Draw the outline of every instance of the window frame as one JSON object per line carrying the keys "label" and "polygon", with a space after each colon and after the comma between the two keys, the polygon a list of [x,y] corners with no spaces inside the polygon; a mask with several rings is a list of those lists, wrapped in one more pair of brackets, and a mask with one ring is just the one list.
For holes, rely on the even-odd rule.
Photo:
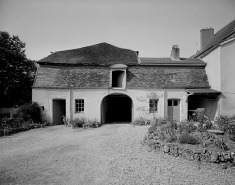
{"label": "window frame", "polygon": [[[83,98],[78,98],[74,99],[75,101],[74,100],[75,106],[74,105],[75,110],[75,113],[84,113],[85,111],[85,99]],[[78,110],[81,109],[81,111]],[[79,102],[82,101],[84,102]]]}
{"label": "window frame", "polygon": [[149,113],[157,113],[158,111],[158,109],[159,99],[157,99],[151,98],[153,99],[149,99]]}
{"label": "window frame", "polygon": [[[111,66],[110,67],[110,80],[109,84],[111,89],[124,89],[126,88],[126,84],[127,76],[126,78],[127,73],[126,68],[127,70],[127,66],[123,64],[115,64]],[[121,85],[122,83],[122,86],[116,87],[113,86],[113,72],[116,73],[118,71],[123,72],[123,77]]]}

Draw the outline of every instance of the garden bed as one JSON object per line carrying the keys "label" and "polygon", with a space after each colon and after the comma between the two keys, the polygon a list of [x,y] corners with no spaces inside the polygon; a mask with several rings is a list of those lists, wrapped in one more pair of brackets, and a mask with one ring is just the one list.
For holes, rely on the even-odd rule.
{"label": "garden bed", "polygon": [[[233,122],[229,121],[229,118],[225,123],[225,119],[220,117],[213,125],[209,120],[205,120],[202,123],[186,121],[180,123],[176,123],[171,121],[160,120],[155,120],[155,122],[152,122],[144,139],[143,143],[149,146],[153,150],[161,151],[164,153],[177,157],[182,157],[188,160],[194,161],[193,160],[205,162],[218,163],[235,164],[235,144],[234,140],[235,132],[235,128]],[[221,124],[221,119],[223,121]]]}
{"label": "garden bed", "polygon": [[204,148],[203,146],[199,145],[184,144],[180,144],[177,142],[173,142],[171,143],[162,141],[155,139],[154,134],[147,134],[145,138],[143,143],[146,144],[152,149],[159,151],[161,151],[167,154],[177,157],[179,156],[185,158],[185,159],[193,161],[193,160],[205,162],[220,163],[231,162],[231,163],[235,161],[235,156],[234,147],[233,145],[233,150],[229,150],[225,151],[224,150],[213,147],[209,148]]}

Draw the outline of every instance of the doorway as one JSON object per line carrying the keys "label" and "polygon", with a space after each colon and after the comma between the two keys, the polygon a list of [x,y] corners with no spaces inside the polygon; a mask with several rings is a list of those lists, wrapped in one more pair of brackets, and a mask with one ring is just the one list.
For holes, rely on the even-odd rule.
{"label": "doorway", "polygon": [[53,125],[58,125],[63,124],[63,118],[62,116],[66,115],[66,100],[62,99],[53,99]]}
{"label": "doorway", "polygon": [[168,119],[171,120],[180,121],[180,100],[178,99],[168,99]]}
{"label": "doorway", "polygon": [[132,102],[131,98],[126,95],[122,94],[114,94],[106,96],[102,101],[101,106],[101,119],[102,123],[116,123],[131,122],[132,120]]}

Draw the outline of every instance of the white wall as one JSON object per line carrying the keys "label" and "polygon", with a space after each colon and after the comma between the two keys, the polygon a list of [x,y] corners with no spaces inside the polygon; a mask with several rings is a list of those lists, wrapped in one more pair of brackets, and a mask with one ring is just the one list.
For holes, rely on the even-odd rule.
{"label": "white wall", "polygon": [[[117,93],[125,94],[131,98],[133,102],[132,115],[132,121],[141,116],[150,119],[154,117],[164,118],[167,114],[167,99],[180,99],[180,119],[183,120],[187,119],[187,105],[186,101],[187,97],[187,94],[184,89],[176,90],[170,89],[166,90],[162,89],[154,90],[150,90],[112,89],[71,89],[71,93],[69,89],[39,89],[35,88],[33,91],[33,101],[38,102],[40,105],[45,107],[45,111],[47,115],[47,119],[49,122],[53,122],[52,117],[52,100],[58,98],[66,100],[66,116],[70,117],[70,108],[72,113],[70,118],[72,119],[79,117],[84,117],[90,119],[97,119],[99,122],[101,118],[101,113],[100,109],[103,98],[110,94]],[[158,112],[153,114],[148,112],[149,109],[148,96],[152,92],[159,99]],[[84,109],[84,113],[75,113],[75,99],[79,98],[83,98],[85,104]],[[72,106],[70,106],[70,102],[72,102]]]}
{"label": "white wall", "polygon": [[69,89],[32,89],[32,101],[37,102],[38,102],[40,106],[44,106],[44,112],[46,116],[46,120],[51,123],[53,122],[52,117],[53,107],[52,105],[53,99],[65,99],[66,101],[66,116],[69,117],[70,117],[70,93]]}
{"label": "white wall", "polygon": [[222,94],[221,99],[221,114],[231,116],[235,114],[235,40],[231,41],[231,42],[221,45],[221,52],[220,50],[221,56],[221,90]]}
{"label": "white wall", "polygon": [[218,48],[205,57],[203,59],[207,64],[205,68],[209,83],[209,85],[212,87],[210,88],[216,90],[220,91],[221,89],[221,78],[220,61],[220,48]]}
{"label": "white wall", "polygon": [[217,112],[216,115],[226,115],[231,116],[235,114],[235,40],[222,44],[215,50],[205,57],[202,59],[207,63],[206,70],[206,71],[211,88],[219,91],[223,94],[221,94]]}

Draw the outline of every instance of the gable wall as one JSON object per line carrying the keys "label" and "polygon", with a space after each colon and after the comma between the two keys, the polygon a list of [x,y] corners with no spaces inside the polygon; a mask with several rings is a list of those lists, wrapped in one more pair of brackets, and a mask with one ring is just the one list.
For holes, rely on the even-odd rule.
{"label": "gable wall", "polygon": [[233,42],[230,42],[221,46],[221,59],[220,57],[221,63],[221,91],[223,95],[221,101],[221,114],[231,116],[235,114],[235,41],[231,41]]}
{"label": "gable wall", "polygon": [[205,68],[209,83],[209,85],[212,87],[210,88],[216,90],[221,91],[221,82],[220,65],[220,49],[218,48],[212,52],[202,59],[207,63],[207,64]]}

